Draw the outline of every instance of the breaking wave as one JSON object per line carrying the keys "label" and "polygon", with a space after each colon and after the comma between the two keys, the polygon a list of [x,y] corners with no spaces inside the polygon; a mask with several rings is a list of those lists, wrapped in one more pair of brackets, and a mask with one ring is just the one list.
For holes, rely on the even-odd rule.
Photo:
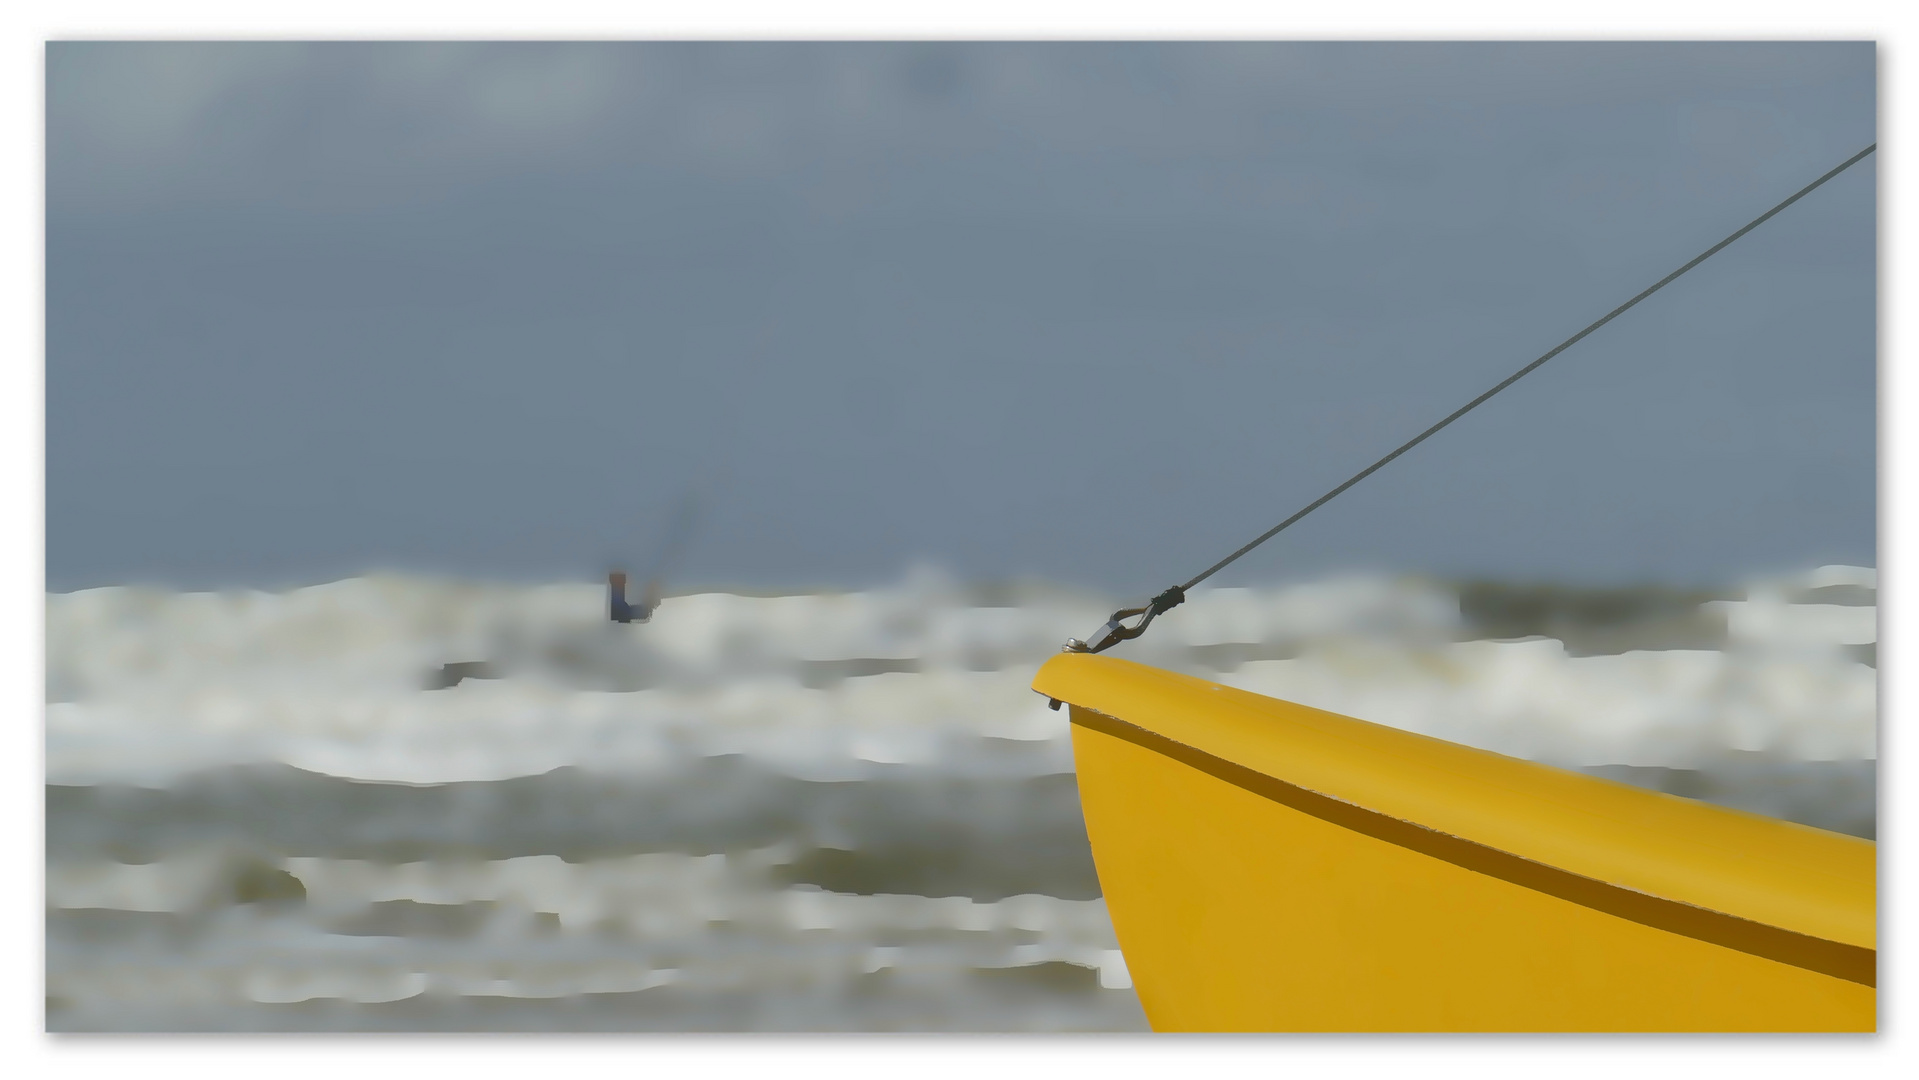
{"label": "breaking wave", "polygon": [[[1112,598],[1038,583],[967,587],[928,570],[873,592],[762,596],[714,592],[669,597],[648,625],[610,624],[598,585],[510,586],[375,575],[284,592],[181,593],[123,586],[47,597],[48,1023],[53,1029],[716,1028],[1132,1029],[1144,1024],[1107,922],[1079,816],[1066,718],[1028,688],[1034,671],[1069,636],[1086,636],[1116,606]],[[1738,590],[1592,589],[1357,576],[1275,588],[1201,590],[1121,651],[1130,658],[1409,730],[1862,836],[1876,831],[1876,578],[1870,569],[1831,567]]]}

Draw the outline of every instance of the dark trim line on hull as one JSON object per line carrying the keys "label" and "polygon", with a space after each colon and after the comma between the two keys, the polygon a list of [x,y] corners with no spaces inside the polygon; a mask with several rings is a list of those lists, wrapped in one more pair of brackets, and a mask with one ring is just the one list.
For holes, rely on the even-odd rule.
{"label": "dark trim line on hull", "polygon": [[1150,750],[1247,791],[1333,824],[1470,870],[1640,924],[1876,989],[1876,950],[1816,937],[1601,881],[1369,809],[1279,779],[1106,714],[1072,704],[1071,722]]}

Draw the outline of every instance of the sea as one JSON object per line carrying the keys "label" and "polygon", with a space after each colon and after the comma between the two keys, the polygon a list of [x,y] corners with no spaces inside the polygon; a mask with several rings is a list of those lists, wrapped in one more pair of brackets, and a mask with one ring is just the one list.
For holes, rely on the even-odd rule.
{"label": "sea", "polygon": [[[1106,910],[1080,815],[1066,715],[1029,689],[1035,670],[1070,637],[1087,637],[1124,598],[1034,581],[978,586],[923,568],[882,589],[773,595],[717,590],[669,596],[648,624],[611,624],[602,583],[502,584],[390,573],[277,591],[104,587],[46,596],[46,1028],[57,1032],[443,1031],[1139,1031],[1147,1026]],[[1249,588],[1204,588],[1113,654],[1375,722],[1867,839],[1876,836],[1876,572],[1830,565],[1722,589],[1589,587],[1364,574]]]}

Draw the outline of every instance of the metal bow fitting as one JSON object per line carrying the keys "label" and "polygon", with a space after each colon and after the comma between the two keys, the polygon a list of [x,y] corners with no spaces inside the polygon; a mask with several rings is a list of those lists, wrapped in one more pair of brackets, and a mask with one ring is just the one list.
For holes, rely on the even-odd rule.
{"label": "metal bow fitting", "polygon": [[[1173,586],[1154,597],[1146,606],[1117,610],[1098,633],[1096,642],[1091,644],[1076,638],[1069,638],[1062,651],[1075,652],[1099,653],[1122,641],[1133,639],[1142,634],[1154,618],[1183,602],[1185,598],[1184,587]],[[1138,622],[1129,627],[1124,620],[1139,617]]]}

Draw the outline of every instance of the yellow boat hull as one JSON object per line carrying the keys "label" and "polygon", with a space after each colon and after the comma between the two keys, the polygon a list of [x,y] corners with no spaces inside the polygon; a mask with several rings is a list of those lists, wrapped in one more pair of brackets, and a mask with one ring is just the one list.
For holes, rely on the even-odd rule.
{"label": "yellow boat hull", "polygon": [[1066,653],[1043,667],[1034,688],[1069,704],[1082,807],[1103,891],[1139,999],[1157,1031],[1874,1031],[1876,1012],[1875,844],[1524,762],[1106,657]]}

